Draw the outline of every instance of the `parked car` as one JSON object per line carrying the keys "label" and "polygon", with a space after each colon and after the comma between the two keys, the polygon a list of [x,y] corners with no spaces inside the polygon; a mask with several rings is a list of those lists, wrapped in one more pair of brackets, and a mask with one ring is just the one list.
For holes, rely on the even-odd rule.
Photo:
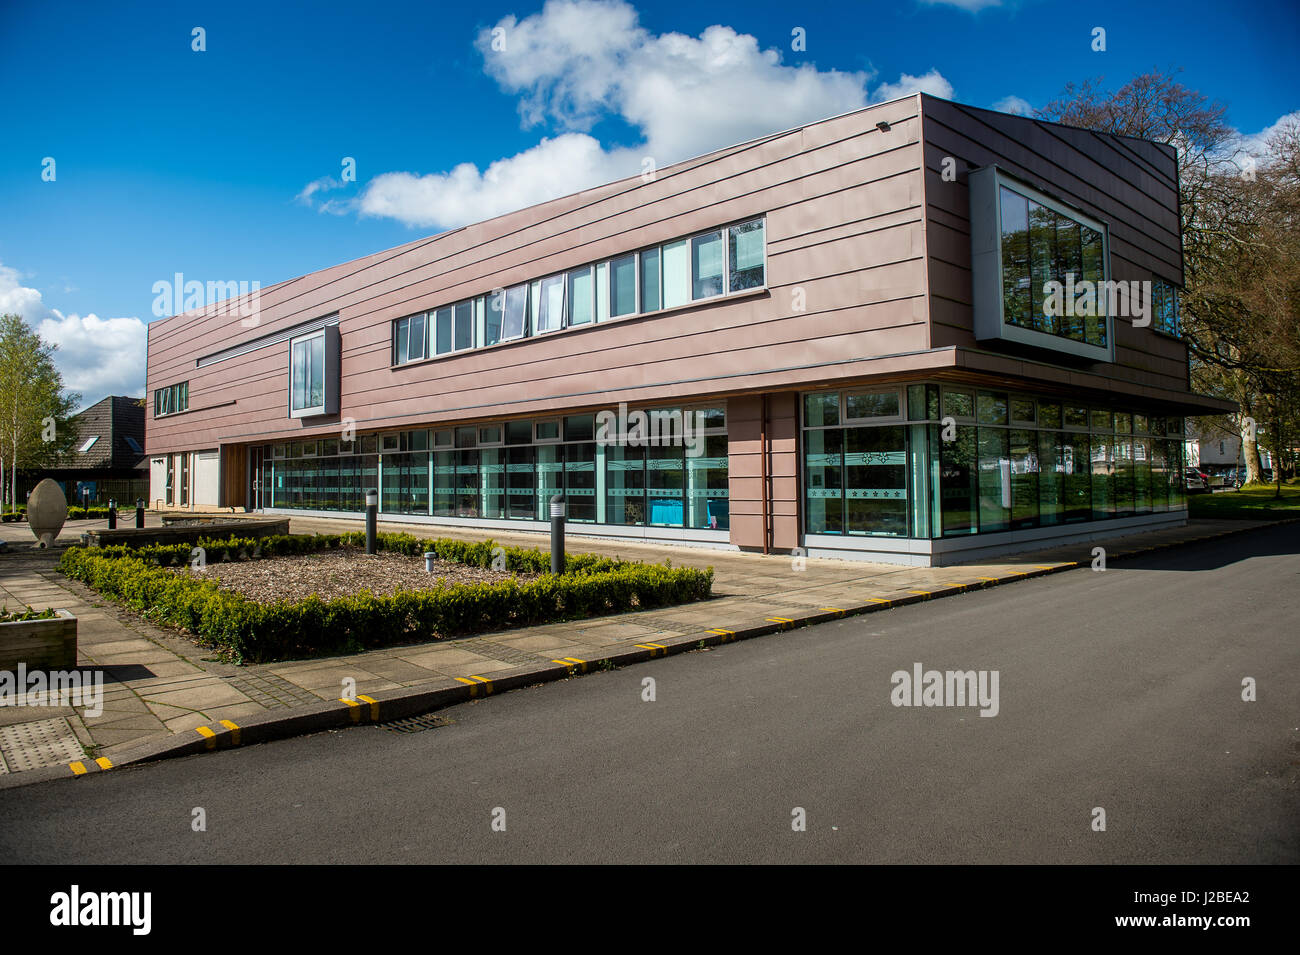
{"label": "parked car", "polygon": [[1186,489],[1189,493],[1196,492],[1208,493],[1209,489],[1209,479],[1208,475],[1196,468],[1185,468],[1185,485]]}

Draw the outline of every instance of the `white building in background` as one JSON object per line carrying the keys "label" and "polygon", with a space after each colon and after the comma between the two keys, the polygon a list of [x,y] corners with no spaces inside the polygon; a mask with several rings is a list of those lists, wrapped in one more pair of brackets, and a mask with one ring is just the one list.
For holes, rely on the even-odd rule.
{"label": "white building in background", "polygon": [[[1189,423],[1188,434],[1185,441],[1185,458],[1187,466],[1217,467],[1245,466],[1240,436],[1218,432],[1203,433],[1196,430]],[[1265,449],[1260,448],[1261,467],[1268,469],[1272,467],[1271,457]]]}

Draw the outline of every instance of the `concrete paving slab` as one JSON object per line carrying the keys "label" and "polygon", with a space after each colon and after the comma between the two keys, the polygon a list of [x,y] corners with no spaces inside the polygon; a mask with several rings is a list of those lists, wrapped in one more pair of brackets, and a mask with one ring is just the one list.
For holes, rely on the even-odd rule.
{"label": "concrete paving slab", "polygon": [[238,690],[222,682],[213,682],[206,685],[189,687],[164,693],[145,693],[144,698],[150,706],[161,705],[183,706],[188,709],[203,709],[208,707],[248,702],[247,697]]}

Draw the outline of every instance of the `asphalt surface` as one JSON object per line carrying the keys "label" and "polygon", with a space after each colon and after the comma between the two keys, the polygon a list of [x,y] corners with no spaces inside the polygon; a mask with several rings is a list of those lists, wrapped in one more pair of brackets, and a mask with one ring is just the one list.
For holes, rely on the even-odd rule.
{"label": "asphalt surface", "polygon": [[[407,735],[371,726],[0,791],[0,858],[12,863],[751,862],[1274,863],[1300,861],[1300,529],[1293,524],[1149,555],[1097,572],[1084,569],[509,693],[442,711],[449,724]],[[985,719],[975,707],[895,707],[892,673],[924,669],[998,671],[998,714]],[[1257,681],[1257,701],[1241,700],[1245,677]],[[796,806],[806,812],[806,832],[792,828]],[[203,808],[207,831],[194,831],[195,808]],[[655,701],[643,701],[647,676],[655,680]],[[1105,810],[1105,831],[1093,831],[1097,807]]]}

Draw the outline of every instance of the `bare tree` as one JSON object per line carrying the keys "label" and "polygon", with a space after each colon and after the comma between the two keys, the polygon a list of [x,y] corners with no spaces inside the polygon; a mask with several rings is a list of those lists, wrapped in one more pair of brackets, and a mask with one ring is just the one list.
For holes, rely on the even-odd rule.
{"label": "bare tree", "polygon": [[1171,72],[1154,71],[1137,76],[1112,94],[1104,91],[1097,79],[1066,87],[1061,96],[1036,113],[1037,117],[1080,127],[1149,139],[1171,145],[1177,150],[1184,254],[1183,335],[1189,347],[1194,387],[1237,401],[1242,410],[1231,423],[1241,437],[1249,481],[1259,481],[1261,472],[1257,438],[1262,436],[1274,452],[1276,482],[1289,458],[1287,434],[1296,434],[1291,412],[1300,396],[1300,350],[1297,346],[1297,229],[1298,132],[1294,125],[1280,130],[1267,144],[1265,156],[1248,155],[1226,119],[1226,107],[1181,84]]}

